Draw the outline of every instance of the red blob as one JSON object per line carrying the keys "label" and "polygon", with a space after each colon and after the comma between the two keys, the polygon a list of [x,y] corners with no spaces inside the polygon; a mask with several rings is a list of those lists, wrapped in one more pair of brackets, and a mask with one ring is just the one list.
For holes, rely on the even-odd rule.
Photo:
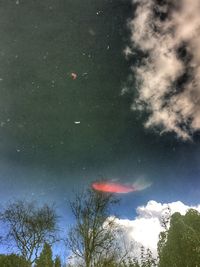
{"label": "red blob", "polygon": [[113,193],[127,193],[131,192],[136,191],[136,188],[134,186],[128,185],[123,185],[118,183],[108,182],[95,182],[92,184],[92,188],[98,191]]}

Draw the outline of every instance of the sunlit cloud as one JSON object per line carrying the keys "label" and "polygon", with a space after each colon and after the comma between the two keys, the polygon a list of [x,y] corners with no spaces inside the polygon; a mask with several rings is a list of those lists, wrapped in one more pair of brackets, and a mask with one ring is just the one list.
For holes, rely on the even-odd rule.
{"label": "sunlit cloud", "polygon": [[142,51],[145,55],[140,64],[132,67],[133,73],[136,77],[138,94],[131,108],[143,111],[147,111],[149,115],[145,125],[146,128],[155,127],[159,129],[160,133],[167,132],[175,132],[177,136],[184,140],[188,140],[192,138],[192,134],[200,129],[200,44],[200,4],[199,0],[176,0],[161,1],[155,0],[135,0],[136,10],[133,18],[129,23],[129,27],[131,31],[131,46],[125,49],[125,57],[129,56],[138,49]]}
{"label": "sunlit cloud", "polygon": [[[166,213],[168,213],[168,209],[169,207],[171,216],[174,212],[179,212],[183,215],[191,208],[198,210],[200,213],[200,205],[196,206],[190,206],[186,205],[180,201],[168,203],[161,203],[151,200],[147,204],[143,206],[139,206],[136,211],[137,211],[137,216],[133,219],[123,219],[115,218],[118,227],[122,232],[124,239],[127,244],[127,247],[132,247],[132,256],[139,257],[140,251],[141,246],[151,249],[151,250],[155,258],[157,255],[157,245],[159,238],[159,233],[164,230],[161,225],[161,220]],[[122,239],[120,234],[119,243]]]}

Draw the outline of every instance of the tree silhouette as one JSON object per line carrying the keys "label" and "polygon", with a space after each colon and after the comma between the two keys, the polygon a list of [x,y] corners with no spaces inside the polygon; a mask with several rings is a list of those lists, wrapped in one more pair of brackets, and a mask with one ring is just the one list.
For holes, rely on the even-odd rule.
{"label": "tree silhouette", "polygon": [[75,200],[71,202],[71,206],[72,212],[75,218],[75,225],[71,228],[68,239],[68,243],[69,247],[75,256],[80,259],[84,262],[84,266],[88,267],[95,266],[100,266],[101,262],[107,260],[111,261],[115,253],[114,244],[114,236],[112,231],[114,226],[114,220],[107,221],[109,214],[109,205],[116,203],[116,201],[111,194],[105,194],[91,190],[89,190],[81,195],[76,195]]}
{"label": "tree silhouette", "polygon": [[3,267],[31,267],[31,263],[27,261],[22,257],[18,255],[14,254],[9,254],[11,255],[0,255],[0,266]]}
{"label": "tree silhouette", "polygon": [[47,242],[51,244],[56,241],[57,237],[57,217],[54,208],[47,205],[38,208],[34,202],[30,202],[16,201],[16,202],[9,204],[1,214],[1,221],[6,225],[7,233],[5,237],[6,241],[10,243],[15,245],[17,249],[20,253],[27,261],[31,261],[32,263],[37,259],[39,251],[44,243]]}
{"label": "tree silhouette", "polygon": [[54,267],[61,267],[61,261],[59,256],[56,256],[54,264]]}
{"label": "tree silhouette", "polygon": [[49,244],[45,243],[43,247],[42,251],[39,257],[36,261],[35,267],[53,267],[54,264],[52,258],[52,253],[51,246]]}
{"label": "tree silhouette", "polygon": [[170,266],[183,267],[200,267],[200,214],[198,211],[191,209],[184,216],[177,212],[172,215],[166,241],[159,252],[159,267],[166,267]]}

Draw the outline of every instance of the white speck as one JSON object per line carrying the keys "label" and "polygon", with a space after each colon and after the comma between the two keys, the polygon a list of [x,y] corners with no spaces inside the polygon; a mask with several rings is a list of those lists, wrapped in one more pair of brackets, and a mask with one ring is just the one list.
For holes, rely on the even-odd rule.
{"label": "white speck", "polygon": [[82,75],[83,77],[88,75],[87,71],[86,73],[85,71]]}
{"label": "white speck", "polygon": [[3,78],[0,78],[0,81],[3,81]]}
{"label": "white speck", "polygon": [[98,15],[103,12],[99,10],[99,11],[96,12],[96,15]]}
{"label": "white speck", "polygon": [[80,121],[74,121],[75,124],[80,124]]}
{"label": "white speck", "polygon": [[19,153],[21,150],[20,149],[16,149],[17,152]]}
{"label": "white speck", "polygon": [[9,119],[8,117],[7,122],[10,122],[10,118]]}
{"label": "white speck", "polygon": [[107,50],[111,49],[110,48],[109,44],[107,47]]}
{"label": "white speck", "polygon": [[20,3],[20,1],[18,0],[16,0],[16,4],[19,5]]}

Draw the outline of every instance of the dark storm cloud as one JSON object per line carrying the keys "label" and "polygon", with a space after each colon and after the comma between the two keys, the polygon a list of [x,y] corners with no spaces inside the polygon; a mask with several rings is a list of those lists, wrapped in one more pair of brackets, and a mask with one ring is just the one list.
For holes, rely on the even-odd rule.
{"label": "dark storm cloud", "polygon": [[142,50],[145,56],[138,66],[133,66],[133,72],[136,77],[138,85],[138,95],[133,105],[133,109],[144,110],[148,111],[149,115],[144,127],[159,127],[161,132],[175,132],[177,136],[185,140],[191,139],[191,135],[196,131],[200,129],[200,54],[199,50],[200,38],[200,2],[197,0],[162,1],[156,0],[137,0],[133,2],[136,6],[136,11],[134,17],[129,25],[131,30],[131,46],[125,49],[125,54],[128,56],[133,54],[135,49]]}

